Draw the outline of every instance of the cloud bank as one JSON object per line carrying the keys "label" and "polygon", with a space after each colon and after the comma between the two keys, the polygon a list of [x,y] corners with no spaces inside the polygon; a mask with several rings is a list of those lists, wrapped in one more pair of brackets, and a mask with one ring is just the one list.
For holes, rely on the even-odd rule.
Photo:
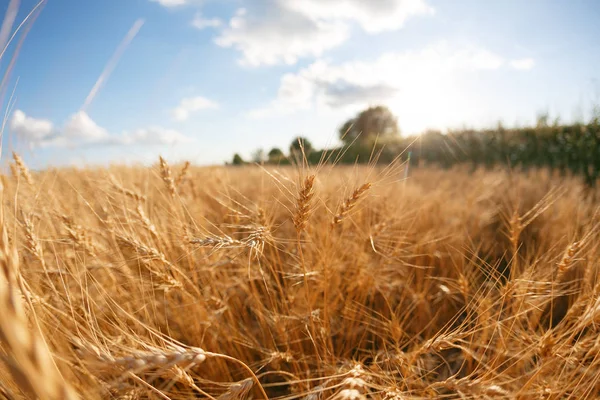
{"label": "cloud bank", "polygon": [[9,127],[19,140],[26,142],[31,147],[66,147],[70,148],[92,146],[157,145],[168,145],[191,142],[192,138],[188,137],[177,131],[156,126],[152,126],[131,131],[124,131],[119,134],[112,134],[92,120],[87,113],[81,111],[72,115],[62,127],[56,127],[51,121],[28,116],[21,110],[15,110],[10,120]]}
{"label": "cloud bank", "polygon": [[433,14],[434,9],[424,0],[268,0],[262,3],[263,7],[239,8],[227,25],[223,27],[215,41],[218,46],[237,49],[242,55],[239,61],[242,65],[253,66],[286,64],[291,65],[306,57],[319,57],[328,50],[335,48],[349,40],[352,26],[357,25],[368,34],[374,34],[401,29],[408,20],[414,17]]}
{"label": "cloud bank", "polygon": [[419,51],[391,52],[382,55],[375,60],[346,62],[338,64],[323,60],[318,60],[297,72],[286,74],[281,78],[277,96],[270,104],[250,111],[249,116],[257,118],[280,114],[288,114],[294,111],[308,109],[316,105],[332,108],[340,108],[348,106],[364,106],[372,103],[387,102],[396,97],[415,98],[430,90],[434,93],[435,89],[445,87],[448,81],[454,81],[457,75],[480,71],[494,71],[508,66],[512,68],[522,67],[487,49],[473,46],[457,47],[443,41]]}
{"label": "cloud bank", "polygon": [[172,115],[174,120],[179,121],[185,121],[189,119],[192,115],[202,110],[213,109],[219,108],[219,105],[215,102],[211,100],[201,96],[194,97],[190,97],[182,99],[177,107],[172,110]]}

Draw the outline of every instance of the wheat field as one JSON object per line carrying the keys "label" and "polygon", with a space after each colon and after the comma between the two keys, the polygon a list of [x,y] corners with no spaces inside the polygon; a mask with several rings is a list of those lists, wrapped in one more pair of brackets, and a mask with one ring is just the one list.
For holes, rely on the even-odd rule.
{"label": "wheat field", "polygon": [[46,170],[33,173],[16,154],[11,173],[2,177],[0,256],[0,394],[6,399],[365,399],[480,398],[529,399],[597,398],[600,393],[600,300],[597,195],[574,178],[561,178],[544,171],[521,172],[418,169],[407,171],[401,162],[386,166],[194,167],[189,164],[171,165],[161,158],[154,166]]}

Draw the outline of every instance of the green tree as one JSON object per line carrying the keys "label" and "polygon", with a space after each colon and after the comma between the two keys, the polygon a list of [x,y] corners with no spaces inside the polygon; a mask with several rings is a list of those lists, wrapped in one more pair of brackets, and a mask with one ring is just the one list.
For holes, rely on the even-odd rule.
{"label": "green tree", "polygon": [[372,141],[374,137],[380,137],[384,138],[391,137],[395,137],[400,135],[400,130],[398,126],[397,119],[386,106],[378,105],[379,106],[370,107],[362,111],[355,117],[345,122],[339,129],[339,134],[340,138],[344,143],[349,144],[356,140],[365,143]]}
{"label": "green tree", "polygon": [[237,153],[235,153],[233,157],[232,164],[235,165],[242,165],[245,163],[241,156]]}
{"label": "green tree", "polygon": [[290,156],[294,158],[297,157],[302,157],[303,151],[307,158],[314,149],[311,143],[307,138],[301,137],[295,137],[290,146]]}
{"label": "green tree", "polygon": [[285,156],[281,149],[277,148],[273,148],[269,151],[268,156],[268,158],[269,162],[273,163],[277,163],[281,161]]}
{"label": "green tree", "polygon": [[[352,118],[348,120],[338,129],[339,134],[339,138],[345,143],[350,143],[354,140],[356,136],[355,131],[353,131],[353,125],[355,124],[356,120],[355,118]],[[353,136],[351,138],[347,137],[349,136]]]}

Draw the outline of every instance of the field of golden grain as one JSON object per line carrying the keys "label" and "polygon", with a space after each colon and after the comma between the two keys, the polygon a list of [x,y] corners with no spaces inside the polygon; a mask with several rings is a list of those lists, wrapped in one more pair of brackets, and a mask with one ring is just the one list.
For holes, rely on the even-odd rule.
{"label": "field of golden grain", "polygon": [[527,172],[414,169],[405,177],[404,165],[348,167],[216,167],[170,166],[162,159],[151,168],[61,169],[32,173],[17,156],[11,174],[2,177],[0,256],[0,395],[5,398],[78,399],[356,399],[481,398],[530,399],[597,398],[600,394],[600,297],[597,196],[573,178],[558,178],[545,171]]}

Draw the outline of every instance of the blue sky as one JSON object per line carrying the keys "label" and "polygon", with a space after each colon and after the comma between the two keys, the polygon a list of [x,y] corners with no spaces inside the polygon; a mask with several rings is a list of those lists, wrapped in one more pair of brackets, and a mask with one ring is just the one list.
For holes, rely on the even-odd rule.
{"label": "blue sky", "polygon": [[[530,123],[543,110],[566,121],[586,117],[594,102],[600,102],[600,86],[597,66],[600,62],[600,4],[594,0],[367,0],[47,0],[41,7],[19,49],[22,27],[0,61],[0,76],[8,76],[1,93],[3,114],[10,106],[3,139],[4,152],[17,149],[33,167],[90,163],[155,161],[159,153],[173,160],[187,159],[200,164],[222,163],[237,152],[248,158],[255,148],[287,147],[294,136],[304,135],[318,147],[337,144],[337,127],[368,104],[386,103],[398,117],[403,134],[416,134],[428,128],[444,129],[466,125],[476,127],[493,125],[500,120],[509,125]],[[0,0],[0,18],[19,6],[11,33],[37,4],[38,0]],[[104,82],[90,94],[104,70]],[[8,102],[14,90],[13,104]]]}

